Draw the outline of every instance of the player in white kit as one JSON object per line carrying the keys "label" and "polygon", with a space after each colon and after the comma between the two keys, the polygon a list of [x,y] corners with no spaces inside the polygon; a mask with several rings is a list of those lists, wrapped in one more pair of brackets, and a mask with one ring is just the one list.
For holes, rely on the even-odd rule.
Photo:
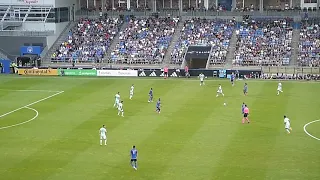
{"label": "player in white kit", "polygon": [[284,120],[285,128],[288,133],[289,134],[290,134],[292,130],[289,118],[288,119],[285,115],[284,117]]}
{"label": "player in white kit", "polygon": [[223,96],[224,96],[221,84],[220,83],[218,88],[216,97],[217,97],[221,94]]}
{"label": "player in white kit", "polygon": [[282,92],[280,93],[284,92],[282,90],[282,83],[279,82],[278,85],[277,91],[277,95],[281,94],[279,93]]}
{"label": "player in white kit", "polygon": [[118,92],[115,96],[115,100],[114,107],[118,108],[118,106],[120,102],[120,93]]}
{"label": "player in white kit", "polygon": [[121,116],[124,117],[123,105],[123,101],[121,101],[118,105],[118,115],[119,117],[121,112]]}
{"label": "player in white kit", "polygon": [[200,82],[200,86],[205,85],[204,83],[204,79],[205,77],[203,73],[201,73],[199,74]]}
{"label": "player in white kit", "polygon": [[103,139],[105,143],[103,144],[107,145],[107,134],[106,136],[107,131],[105,127],[105,125],[103,125],[100,129],[99,131],[100,135],[100,145],[102,145]]}
{"label": "player in white kit", "polygon": [[130,89],[130,97],[129,95],[130,101],[132,99],[134,92],[134,86],[133,83]]}

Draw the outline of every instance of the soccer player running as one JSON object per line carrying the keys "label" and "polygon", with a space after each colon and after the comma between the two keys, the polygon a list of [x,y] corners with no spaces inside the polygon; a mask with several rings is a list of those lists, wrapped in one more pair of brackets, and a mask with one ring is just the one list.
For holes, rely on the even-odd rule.
{"label": "soccer player running", "polygon": [[201,73],[199,74],[200,82],[200,86],[204,85],[204,77],[205,77],[203,73]]}
{"label": "soccer player running", "polygon": [[289,135],[291,133],[292,129],[291,127],[289,118],[286,118],[288,117],[284,115],[284,120],[285,128]]}
{"label": "soccer player running", "polygon": [[221,94],[223,96],[224,96],[221,84],[220,83],[218,88],[216,97],[217,97]]}
{"label": "soccer player running", "polygon": [[114,107],[117,108],[118,108],[118,107],[120,100],[120,93],[118,92],[115,96],[115,100]]}
{"label": "soccer player running", "polygon": [[133,83],[130,89],[130,94],[129,98],[131,101],[134,93],[134,85]]}
{"label": "soccer player running", "polygon": [[130,162],[133,169],[134,168],[136,171],[137,169],[137,163],[138,151],[134,145],[130,152],[131,160]]}
{"label": "soccer player running", "polygon": [[234,86],[234,81],[235,77],[234,73],[232,73],[230,79],[232,86]]}
{"label": "soccer player running", "polygon": [[248,86],[246,82],[244,85],[243,92],[245,96],[247,96],[248,90]]}
{"label": "soccer player running", "polygon": [[282,92],[280,93],[284,92],[282,90],[282,83],[280,82],[279,81],[277,91],[277,95],[281,94],[279,93]]}
{"label": "soccer player running", "polygon": [[149,98],[148,103],[153,102],[153,89],[151,88],[149,92]]}
{"label": "soccer player running", "polygon": [[99,131],[100,135],[100,145],[102,145],[104,139],[104,145],[107,145],[107,136],[106,135],[107,131],[105,127],[105,125],[103,125],[100,129]]}
{"label": "soccer player running", "polygon": [[159,98],[156,104],[156,112],[160,114],[161,108],[161,103],[160,98]]}
{"label": "soccer player running", "polygon": [[243,116],[242,123],[244,124],[246,120],[248,123],[250,123],[249,118],[248,120],[249,111],[249,107],[248,109],[247,105],[243,105],[245,106],[243,110]]}
{"label": "soccer player running", "polygon": [[123,103],[123,101],[121,101],[118,105],[118,116],[120,116],[120,113],[123,118],[124,116]]}

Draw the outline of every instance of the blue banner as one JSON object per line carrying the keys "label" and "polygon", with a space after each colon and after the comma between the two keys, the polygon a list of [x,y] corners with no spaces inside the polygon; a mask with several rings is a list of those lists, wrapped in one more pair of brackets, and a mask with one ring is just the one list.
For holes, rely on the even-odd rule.
{"label": "blue banner", "polygon": [[0,75],[1,73],[8,74],[10,73],[10,65],[11,61],[10,60],[6,60],[0,59],[0,63],[2,64],[2,69],[0,69],[1,70]]}
{"label": "blue banner", "polygon": [[28,55],[26,54],[32,55],[36,55],[40,56],[40,55],[42,51],[42,47],[40,46],[21,46],[20,51],[21,56]]}

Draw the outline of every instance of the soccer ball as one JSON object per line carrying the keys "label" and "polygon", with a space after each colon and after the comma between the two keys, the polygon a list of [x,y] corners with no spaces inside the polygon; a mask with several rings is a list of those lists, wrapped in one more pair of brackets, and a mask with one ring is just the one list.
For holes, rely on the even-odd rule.
{"label": "soccer ball", "polygon": [[226,106],[226,103],[222,104],[225,106]]}

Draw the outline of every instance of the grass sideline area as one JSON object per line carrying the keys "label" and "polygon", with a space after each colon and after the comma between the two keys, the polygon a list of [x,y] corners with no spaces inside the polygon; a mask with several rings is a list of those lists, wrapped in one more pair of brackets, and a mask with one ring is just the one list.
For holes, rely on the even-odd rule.
{"label": "grass sideline area", "polygon": [[[293,81],[282,81],[284,91],[280,96],[276,96],[277,81],[257,80],[237,81],[233,88],[228,80],[212,79],[205,81],[206,85],[201,87],[198,80],[193,79],[131,78],[96,78],[0,76],[0,160],[1,164],[0,169],[1,179],[64,180],[82,179],[91,180],[127,180],[131,179],[156,180],[207,180],[211,179],[234,180],[250,179],[255,180],[265,179],[316,180],[320,179],[320,141],[309,136],[303,130],[304,125],[320,118],[320,83]],[[113,108],[114,94],[119,91],[124,102],[124,118],[117,116],[117,110]],[[133,144],[139,150],[138,170],[134,171],[129,164],[129,152]],[[148,90],[153,87],[155,99],[162,98],[162,114],[155,113],[155,102],[148,103]],[[108,130],[108,146],[100,146],[98,130],[104,123]],[[250,109],[250,124],[242,124],[241,103],[246,103]],[[315,122],[306,127],[307,132],[320,139],[320,122]],[[293,131],[288,135],[284,129],[283,114],[290,118]],[[241,94],[244,82],[248,83],[250,93],[246,97]],[[216,98],[216,90],[221,82],[225,96]],[[133,100],[129,100],[129,91],[131,84],[135,84],[135,94]]]}

